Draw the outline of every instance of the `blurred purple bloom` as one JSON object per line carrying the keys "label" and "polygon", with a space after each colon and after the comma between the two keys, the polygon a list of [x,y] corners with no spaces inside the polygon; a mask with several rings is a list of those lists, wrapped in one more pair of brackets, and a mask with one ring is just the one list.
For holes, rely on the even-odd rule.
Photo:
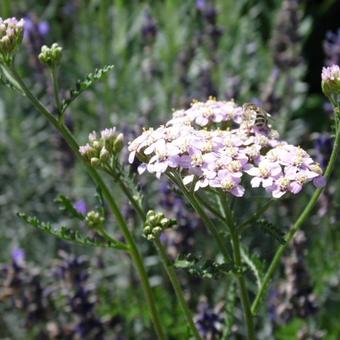
{"label": "blurred purple bloom", "polygon": [[80,213],[84,215],[86,214],[88,209],[87,210],[87,205],[85,201],[83,200],[78,200],[75,204],[75,209]]}
{"label": "blurred purple bloom", "polygon": [[313,134],[314,144],[314,156],[316,160],[321,166],[323,169],[327,166],[331,153],[333,146],[333,140],[332,136],[328,133],[315,133],[317,134]]}
{"label": "blurred purple bloom", "polygon": [[326,40],[324,42],[323,46],[326,57],[325,63],[329,66],[333,64],[335,64],[339,65],[340,63],[340,30],[339,28],[337,32],[330,32],[332,31],[327,32],[326,36]]}
{"label": "blurred purple bloom", "polygon": [[155,38],[157,34],[157,26],[156,22],[149,12],[145,12],[142,27],[142,34],[144,39],[148,42],[152,42]]}
{"label": "blurred purple bloom", "polygon": [[211,306],[207,302],[203,301],[198,305],[198,312],[195,316],[195,322],[199,332],[201,336],[205,339],[218,339],[222,334],[223,327],[224,321],[221,311],[221,305],[217,305],[215,308],[211,308]]}
{"label": "blurred purple bloom", "polygon": [[38,24],[38,29],[41,35],[43,36],[47,36],[48,32],[49,34],[50,28],[50,27],[47,21],[44,21]]}
{"label": "blurred purple bloom", "polygon": [[205,0],[197,0],[196,3],[196,8],[201,11],[204,11],[206,7],[206,5],[207,5]]}
{"label": "blurred purple bloom", "polygon": [[41,40],[45,38],[47,38],[46,37],[50,30],[50,26],[48,22],[47,21],[43,21],[39,22],[37,18],[36,19],[34,15],[29,14],[29,15],[25,17],[24,36],[25,39],[30,41],[35,38],[40,38]]}
{"label": "blurred purple bloom", "polygon": [[25,259],[25,253],[23,249],[19,248],[14,248],[12,251],[11,255],[12,259],[13,262],[16,266],[21,267],[24,265]]}

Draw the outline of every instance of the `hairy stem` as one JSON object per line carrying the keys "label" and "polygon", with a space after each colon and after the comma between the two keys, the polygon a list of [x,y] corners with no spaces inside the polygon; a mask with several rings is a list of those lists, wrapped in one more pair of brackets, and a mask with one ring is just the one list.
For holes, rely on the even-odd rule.
{"label": "hairy stem", "polygon": [[[280,246],[276,252],[274,257],[267,271],[263,280],[262,285],[257,294],[252,305],[252,313],[255,315],[257,312],[261,302],[269,286],[271,280],[274,273],[277,269],[280,264],[282,256],[290,244],[290,242],[294,237],[296,233],[301,227],[310,215],[324,189],[325,188],[317,188],[309,201],[309,202],[296,221],[291,228],[286,238],[286,243]],[[336,116],[336,126],[337,126],[335,139],[330,159],[327,167],[325,173],[325,178],[328,180],[330,176],[333,171],[340,146],[340,131],[338,118]],[[336,111],[339,108],[335,108]]]}
{"label": "hairy stem", "polygon": [[226,245],[223,239],[220,235],[216,227],[204,210],[200,203],[196,198],[194,194],[189,191],[183,184],[180,178],[171,174],[167,174],[171,181],[179,187],[186,198],[203,221],[206,226],[213,236],[225,260],[229,261],[230,257],[228,253]]}
{"label": "hairy stem", "polygon": [[55,103],[57,111],[60,116],[59,118],[62,120],[63,119],[61,111],[61,103],[59,95],[59,88],[58,81],[57,77],[56,66],[52,66],[51,69],[51,75],[53,86],[53,90],[55,101]]}
{"label": "hairy stem", "polygon": [[[241,251],[239,235],[238,229],[235,224],[233,218],[232,213],[229,207],[225,201],[225,194],[221,193],[220,196],[221,201],[224,211],[226,224],[229,229],[232,243],[233,255],[234,261],[237,267],[242,268]],[[241,301],[244,317],[246,323],[248,340],[255,340],[255,333],[252,312],[251,314],[250,302],[248,294],[244,274],[242,269],[237,275],[237,279]]]}
{"label": "hairy stem", "polygon": [[185,315],[185,317],[195,339],[200,340],[201,337],[193,321],[193,318],[190,310],[185,300],[183,292],[181,286],[174,269],[172,264],[168,257],[164,248],[159,239],[156,239],[154,242],[157,248],[160,255],[165,268],[174,290],[180,305]]}
{"label": "hairy stem", "polygon": [[[201,338],[199,333],[193,321],[193,318],[190,310],[185,300],[183,292],[179,281],[176,273],[173,267],[173,265],[169,259],[163,246],[159,239],[155,239],[154,243],[158,251],[163,263],[165,269],[175,292],[177,298],[182,309],[186,319],[195,339],[200,340]],[[130,202],[142,219],[144,221],[146,217],[145,213],[140,206],[129,190],[119,176],[114,173],[110,174],[117,180],[120,185],[122,190],[125,194]]]}
{"label": "hairy stem", "polygon": [[117,181],[121,189],[132,205],[140,217],[143,222],[146,218],[146,214],[140,204],[135,198],[126,184],[122,179],[120,175],[121,174],[117,174],[113,169],[107,172],[112,176],[115,181]]}
{"label": "hairy stem", "polygon": [[44,115],[49,122],[58,130],[78,159],[80,159],[85,166],[88,172],[96,184],[101,188],[103,195],[107,200],[111,210],[115,216],[119,226],[129,247],[129,251],[139,274],[144,292],[148,303],[154,327],[159,339],[166,339],[165,333],[161,324],[158,312],[156,308],[155,301],[142,258],[138,250],[134,239],[128,228],[125,220],[118,206],[105,183],[96,170],[87,162],[81,156],[79,152],[79,146],[71,133],[65,125],[57,120],[43,105],[30,91],[17,73],[14,67],[6,68],[18,83],[25,94],[40,113]]}

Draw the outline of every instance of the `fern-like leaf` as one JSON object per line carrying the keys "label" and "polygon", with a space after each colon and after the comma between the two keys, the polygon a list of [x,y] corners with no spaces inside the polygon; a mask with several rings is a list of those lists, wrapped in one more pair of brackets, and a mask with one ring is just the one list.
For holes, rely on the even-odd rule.
{"label": "fern-like leaf", "polygon": [[212,260],[203,260],[200,258],[195,257],[189,254],[190,255],[178,258],[173,265],[177,268],[187,270],[191,275],[203,278],[217,279],[228,273],[233,272],[237,272],[238,270],[237,266],[232,262],[222,263],[218,263]]}
{"label": "fern-like leaf", "polygon": [[108,73],[112,70],[114,66],[112,65],[107,65],[102,68],[98,69],[97,69],[92,73],[88,74],[85,79],[76,81],[76,87],[70,91],[69,97],[64,100],[63,101],[61,111],[65,112],[68,106],[83,92],[88,89],[96,82],[100,80]]}
{"label": "fern-like leaf", "polygon": [[37,217],[33,216],[29,216],[24,213],[18,213],[18,216],[24,220],[27,223],[39,230],[49,234],[57,238],[67,241],[82,245],[94,247],[110,248],[128,251],[128,247],[124,244],[118,241],[104,242],[98,241],[93,238],[81,235],[79,232],[75,231],[64,226],[62,226],[59,228],[53,228],[51,224],[40,221]]}
{"label": "fern-like leaf", "polygon": [[286,242],[285,237],[284,239],[285,234],[282,230],[271,223],[263,219],[256,221],[256,226],[260,227],[264,232],[268,234],[274,238],[281,244],[285,244]]}
{"label": "fern-like leaf", "polygon": [[81,220],[84,220],[85,217],[79,212],[77,210],[73,205],[73,204],[69,198],[63,195],[59,195],[54,201],[60,205],[60,210],[65,211],[63,212],[68,212],[71,216]]}
{"label": "fern-like leaf", "polygon": [[245,248],[241,247],[241,255],[244,262],[247,265],[254,275],[256,280],[256,283],[259,289],[262,285],[263,278],[264,274],[264,267],[259,257],[255,254],[250,255]]}
{"label": "fern-like leaf", "polygon": [[124,182],[125,186],[129,189],[134,199],[138,202],[139,206],[142,206],[143,200],[143,195],[138,186],[136,182],[135,178],[133,174],[129,173],[128,169],[124,166],[117,164],[117,168],[118,176],[120,176],[121,181]]}
{"label": "fern-like leaf", "polygon": [[232,280],[228,288],[226,296],[225,318],[225,322],[222,340],[228,340],[230,337],[232,332],[232,328],[234,324],[235,319],[236,297],[236,285],[234,280]]}

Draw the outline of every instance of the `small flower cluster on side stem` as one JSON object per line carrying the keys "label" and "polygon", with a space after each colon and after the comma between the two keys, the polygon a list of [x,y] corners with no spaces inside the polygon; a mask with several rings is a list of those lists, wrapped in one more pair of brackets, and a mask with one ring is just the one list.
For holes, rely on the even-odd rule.
{"label": "small flower cluster on side stem", "polygon": [[10,18],[3,20],[0,16],[0,62],[1,58],[5,63],[10,63],[12,59],[12,56],[17,47],[20,45],[23,39],[24,29],[24,19],[17,20],[16,18]]}
{"label": "small flower cluster on side stem", "polygon": [[111,167],[111,161],[119,154],[123,147],[123,135],[117,132],[115,127],[109,129],[105,129],[100,132],[100,136],[99,137],[95,131],[89,134],[89,143],[83,146],[80,146],[79,151],[82,156],[91,163],[91,165],[97,168],[103,169],[107,169]]}
{"label": "small flower cluster on side stem", "polygon": [[176,223],[174,220],[171,220],[165,217],[163,213],[151,210],[147,213],[143,231],[144,235],[148,240],[152,241],[159,238],[162,231],[168,228]]}

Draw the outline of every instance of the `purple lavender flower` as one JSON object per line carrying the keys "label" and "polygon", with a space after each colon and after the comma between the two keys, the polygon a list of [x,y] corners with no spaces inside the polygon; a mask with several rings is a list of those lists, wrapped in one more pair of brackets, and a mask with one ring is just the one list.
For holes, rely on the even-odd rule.
{"label": "purple lavender flower", "polygon": [[314,153],[316,158],[316,161],[320,164],[323,169],[327,166],[331,153],[333,145],[333,140],[332,136],[328,133],[318,133],[313,135],[314,145],[315,149]]}
{"label": "purple lavender flower", "polygon": [[326,39],[323,44],[324,50],[326,56],[326,60],[325,61],[327,66],[334,65],[332,64],[340,65],[340,30],[339,28],[337,32],[330,32],[330,31],[326,33]]}
{"label": "purple lavender flower", "polygon": [[25,262],[25,253],[23,249],[19,248],[14,248],[12,251],[11,255],[13,263],[16,267],[20,267],[20,268],[24,266]]}
{"label": "purple lavender flower", "polygon": [[198,305],[198,312],[194,318],[196,325],[201,336],[205,339],[209,339],[213,340],[215,339],[219,339],[222,334],[224,320],[221,314],[221,305],[219,305],[214,308],[212,308],[207,302],[203,301]]}
{"label": "purple lavender flower", "polygon": [[149,12],[145,12],[144,17],[142,28],[142,35],[146,42],[149,43],[153,42],[157,34],[157,26],[156,22]]}
{"label": "purple lavender flower", "polygon": [[86,215],[86,214],[88,210],[87,205],[85,201],[81,199],[81,200],[76,201],[75,205],[75,209],[80,213],[84,215]]}

